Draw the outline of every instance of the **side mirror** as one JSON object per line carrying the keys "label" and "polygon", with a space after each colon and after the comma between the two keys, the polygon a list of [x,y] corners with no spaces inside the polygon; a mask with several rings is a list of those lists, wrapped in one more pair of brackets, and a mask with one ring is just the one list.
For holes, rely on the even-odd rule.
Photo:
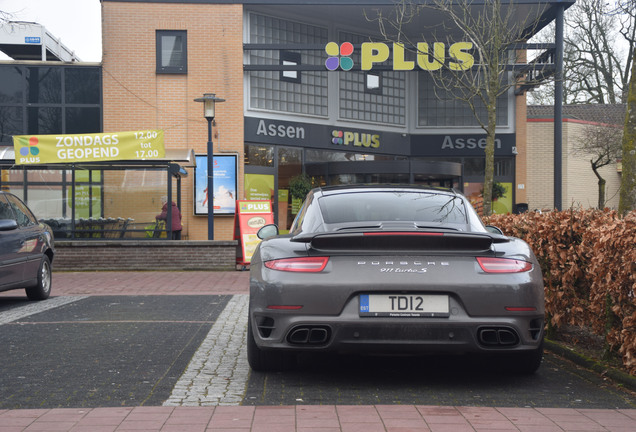
{"label": "side mirror", "polygon": [[18,227],[17,221],[13,219],[0,219],[0,231],[8,231],[17,229]]}
{"label": "side mirror", "polygon": [[279,230],[276,224],[268,224],[259,229],[257,233],[257,237],[262,240],[266,239],[267,238],[279,235]]}
{"label": "side mirror", "polygon": [[493,234],[504,235],[503,231],[497,227],[489,225],[485,227],[487,231]]}

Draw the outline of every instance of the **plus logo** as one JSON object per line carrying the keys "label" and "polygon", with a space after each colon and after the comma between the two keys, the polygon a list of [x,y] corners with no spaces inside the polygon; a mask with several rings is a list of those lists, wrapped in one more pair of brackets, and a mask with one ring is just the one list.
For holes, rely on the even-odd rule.
{"label": "plus logo", "polygon": [[22,142],[22,146],[19,151],[20,155],[25,156],[29,156],[29,154],[35,156],[39,154],[39,148],[37,147],[39,143],[39,141],[37,137],[34,136],[28,139],[28,145],[24,145]]}
{"label": "plus logo", "polygon": [[339,66],[341,70],[348,71],[352,69],[354,63],[350,57],[354,50],[353,45],[348,42],[343,42],[340,46],[334,42],[330,42],[324,47],[328,57],[325,63],[327,69],[334,72]]}

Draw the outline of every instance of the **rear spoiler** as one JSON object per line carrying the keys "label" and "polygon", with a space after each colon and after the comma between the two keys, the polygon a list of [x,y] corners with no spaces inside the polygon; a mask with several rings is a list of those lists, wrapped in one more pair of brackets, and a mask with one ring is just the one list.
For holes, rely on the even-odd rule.
{"label": "rear spoiler", "polygon": [[301,234],[292,238],[292,241],[308,243],[310,248],[322,252],[362,252],[366,253],[374,251],[383,252],[389,251],[402,252],[423,252],[432,253],[436,252],[443,253],[453,252],[468,253],[485,253],[490,251],[493,243],[502,243],[510,241],[507,237],[499,235],[486,233],[467,233],[440,231],[367,231],[365,232],[325,233],[305,235]]}

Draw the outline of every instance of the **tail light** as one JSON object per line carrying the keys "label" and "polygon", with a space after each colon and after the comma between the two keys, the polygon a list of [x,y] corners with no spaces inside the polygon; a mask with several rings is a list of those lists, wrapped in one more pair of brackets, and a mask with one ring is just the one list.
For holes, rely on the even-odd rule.
{"label": "tail light", "polygon": [[330,257],[303,257],[301,258],[294,258],[274,260],[265,262],[265,266],[270,269],[275,270],[291,272],[321,272],[325,267]]}
{"label": "tail light", "polygon": [[517,273],[529,271],[532,269],[532,264],[527,261],[502,258],[482,257],[476,257],[477,260],[482,270],[487,273]]}

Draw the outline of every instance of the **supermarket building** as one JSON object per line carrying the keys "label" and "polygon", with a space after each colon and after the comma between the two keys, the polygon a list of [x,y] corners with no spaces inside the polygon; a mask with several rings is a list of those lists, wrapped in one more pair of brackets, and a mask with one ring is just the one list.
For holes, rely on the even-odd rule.
{"label": "supermarket building", "polygon": [[[272,199],[276,222],[284,229],[290,225],[298,206],[289,192],[291,179],[305,172],[315,184],[372,183],[409,183],[458,188],[475,200],[482,190],[485,136],[467,105],[440,94],[426,69],[400,70],[390,66],[391,58],[376,69],[331,70],[327,59],[350,57],[355,65],[360,62],[359,47],[370,40],[381,41],[378,23],[370,18],[395,11],[395,2],[384,0],[228,0],[102,0],[103,59],[101,67],[102,131],[163,130],[166,150],[196,154],[196,168],[185,164],[188,176],[178,177],[184,228],[182,238],[190,241],[207,239],[207,217],[200,207],[206,198],[202,181],[207,153],[208,130],[201,103],[194,101],[209,92],[226,101],[217,105],[212,131],[213,150],[224,177],[215,183],[215,240],[231,240],[234,234],[233,202],[237,199]],[[495,212],[510,212],[528,201],[526,118],[526,94],[513,88],[498,100],[495,180],[505,186],[507,194],[494,205]],[[128,173],[109,178],[104,173],[101,216],[159,213],[158,199],[165,189],[164,177],[156,184],[142,175]],[[574,1],[540,0],[518,0],[512,3],[520,19],[535,15],[543,27],[560,15]],[[442,19],[433,12],[416,16],[410,40],[443,41],[447,40],[426,30]],[[105,198],[108,181],[146,189],[143,193]],[[349,42],[354,53],[333,52],[333,43],[341,49]]]}

